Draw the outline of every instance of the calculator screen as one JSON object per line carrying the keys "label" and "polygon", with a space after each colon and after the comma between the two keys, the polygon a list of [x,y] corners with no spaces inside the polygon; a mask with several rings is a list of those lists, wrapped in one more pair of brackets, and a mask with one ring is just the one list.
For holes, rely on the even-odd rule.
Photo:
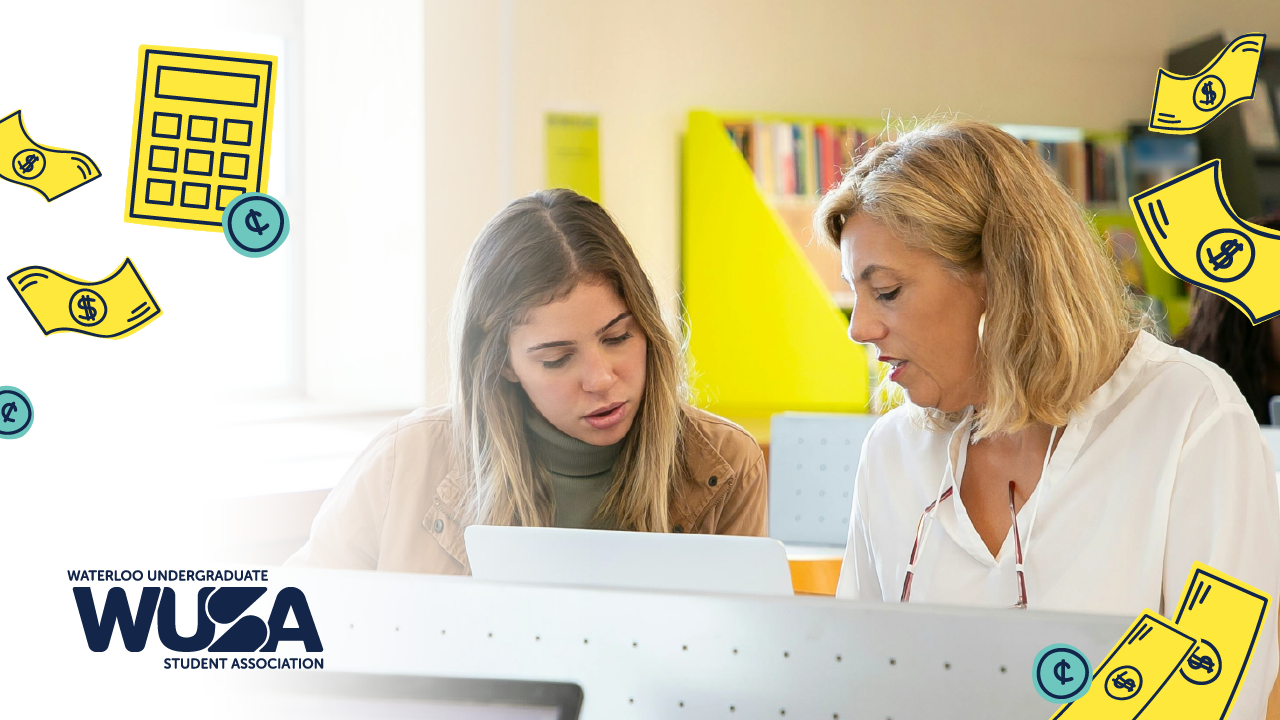
{"label": "calculator screen", "polygon": [[161,66],[158,70],[155,97],[160,98],[245,106],[253,107],[257,105],[259,81],[259,76],[224,72],[203,71]]}

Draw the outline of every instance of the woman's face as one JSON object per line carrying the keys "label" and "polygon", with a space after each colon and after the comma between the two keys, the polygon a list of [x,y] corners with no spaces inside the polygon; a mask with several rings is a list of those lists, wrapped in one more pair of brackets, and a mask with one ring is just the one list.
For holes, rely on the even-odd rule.
{"label": "woman's face", "polygon": [[861,213],[847,221],[840,238],[842,276],[856,295],[848,335],[856,342],[873,344],[880,360],[893,365],[891,379],[903,387],[913,404],[951,413],[981,402],[977,348],[979,319],[985,308],[985,280],[980,272],[963,279],[947,268],[941,258],[928,250],[911,248],[882,224]]}
{"label": "woman's face", "polygon": [[502,374],[509,380],[520,384],[538,411],[559,430],[572,437],[597,446],[611,445],[622,440],[634,422],[645,384],[647,340],[617,293],[609,285],[581,282],[563,299],[532,309],[525,323],[514,328],[508,336],[509,364]]}

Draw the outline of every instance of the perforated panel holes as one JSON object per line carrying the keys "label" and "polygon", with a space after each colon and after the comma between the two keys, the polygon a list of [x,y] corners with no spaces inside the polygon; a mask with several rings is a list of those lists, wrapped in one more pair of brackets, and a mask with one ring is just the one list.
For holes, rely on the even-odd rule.
{"label": "perforated panel holes", "polygon": [[951,665],[949,662],[945,662],[947,663],[944,663],[944,668],[945,670],[949,670],[951,669]]}
{"label": "perforated panel holes", "polygon": [[784,658],[789,658],[789,653],[788,651],[784,651]]}
{"label": "perforated panel holes", "polygon": [[819,491],[819,497],[824,497],[825,495],[825,490],[823,490]]}
{"label": "perforated panel holes", "polygon": [[[847,472],[850,470],[850,465],[846,465],[848,464],[844,465],[844,471]],[[846,492],[846,496],[847,498],[847,494]]]}
{"label": "perforated panel holes", "polygon": [[802,490],[801,489],[797,489],[796,491],[796,495],[799,496],[802,494]]}
{"label": "perforated panel holes", "polygon": [[826,438],[822,438],[820,441],[820,444],[825,445],[827,444],[827,442]]}
{"label": "perforated panel holes", "polygon": [[894,658],[890,658],[888,663],[892,666],[896,665],[896,659]]}
{"label": "perforated panel holes", "polygon": [[847,438],[845,440],[845,445],[849,445],[851,444],[851,440]]}
{"label": "perforated panel holes", "polygon": [[736,712],[736,707],[733,705],[729,706],[730,713]]}
{"label": "perforated panel holes", "polygon": [[682,645],[682,651],[686,651],[688,650],[688,646],[686,645]]}
{"label": "perforated panel holes", "polygon": [[633,641],[632,646],[633,648],[637,648],[638,646],[638,642]]}
{"label": "perforated panel holes", "polygon": [[1003,665],[999,667],[999,669],[1002,674],[1007,673],[1007,667]]}
{"label": "perforated panel holes", "polygon": [[835,657],[836,662],[842,662],[842,655],[838,654]]}
{"label": "perforated panel holes", "polygon": [[678,702],[679,707],[683,708],[684,706],[683,700]]}
{"label": "perforated panel holes", "polygon": [[825,464],[821,464],[820,467],[820,471],[824,471],[826,470],[826,466]]}
{"label": "perforated panel holes", "polygon": [[733,652],[734,656],[738,654],[738,649],[736,648],[734,648],[732,652]]}
{"label": "perforated panel holes", "polygon": [[398,632],[400,628],[397,626],[396,628],[395,626],[395,631]]}
{"label": "perforated panel holes", "polygon": [[350,624],[349,627],[349,629],[354,629],[354,625],[352,624]]}
{"label": "perforated panel holes", "polygon": [[487,635],[488,638],[493,638],[493,634],[492,632],[488,632]]}
{"label": "perforated panel holes", "polygon": [[589,644],[588,643],[588,639],[586,638],[584,638],[583,643],[585,645]]}
{"label": "perforated panel holes", "polygon": [[440,633],[443,637],[446,633],[446,630],[444,629],[443,628],[440,632]]}
{"label": "perforated panel holes", "polygon": [[539,636],[535,636],[535,642],[540,642],[540,634]]}

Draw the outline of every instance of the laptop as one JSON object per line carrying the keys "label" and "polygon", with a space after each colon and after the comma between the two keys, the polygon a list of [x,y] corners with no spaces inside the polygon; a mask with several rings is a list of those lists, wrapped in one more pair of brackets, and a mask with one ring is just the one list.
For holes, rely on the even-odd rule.
{"label": "laptop", "polygon": [[250,716],[286,719],[333,720],[355,718],[363,720],[554,720],[578,720],[584,695],[580,686],[570,683],[512,680],[369,674],[326,671],[320,673],[284,673],[273,675],[270,682],[252,683],[254,694]]}
{"label": "laptop", "polygon": [[488,581],[711,593],[786,596],[793,595],[789,563],[783,543],[771,538],[718,535],[628,532],[620,531],[486,526],[474,525],[465,530],[465,544],[473,576]]}

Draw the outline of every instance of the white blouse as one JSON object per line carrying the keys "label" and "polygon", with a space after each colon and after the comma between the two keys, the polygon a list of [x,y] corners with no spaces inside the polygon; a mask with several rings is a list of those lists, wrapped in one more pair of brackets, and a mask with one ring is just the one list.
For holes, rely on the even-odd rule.
{"label": "white blouse", "polygon": [[[1112,377],[1091,395],[1082,409],[1072,415],[1036,489],[1018,513],[1028,605],[1032,609],[1107,613],[1135,617],[1147,607],[1172,619],[1193,561],[1201,561],[1268,593],[1272,599],[1246,681],[1233,707],[1232,718],[1261,718],[1278,668],[1276,603],[1280,598],[1280,504],[1272,460],[1253,414],[1232,379],[1215,364],[1141,333]],[[854,506],[837,596],[854,600],[898,602],[917,526],[924,509],[938,497],[940,481],[958,487],[940,506],[919,552],[910,602],[1007,607],[1018,601],[1012,528],[994,559],[970,521],[958,491],[967,456],[969,434],[965,425],[950,433],[919,429],[900,407],[880,418],[865,441],[857,473]]]}

